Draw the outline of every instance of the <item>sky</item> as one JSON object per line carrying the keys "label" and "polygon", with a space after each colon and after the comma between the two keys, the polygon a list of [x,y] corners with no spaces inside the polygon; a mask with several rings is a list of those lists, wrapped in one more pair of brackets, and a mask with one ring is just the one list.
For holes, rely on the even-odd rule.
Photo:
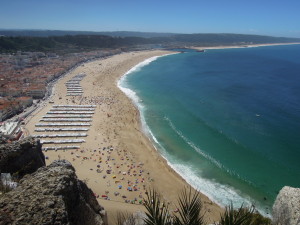
{"label": "sky", "polygon": [[36,29],[59,30],[94,31],[131,31],[154,32],[189,33],[230,33],[253,34],[290,37],[296,37],[300,38],[300,0],[204,0],[104,0],[0,0],[0,29]]}

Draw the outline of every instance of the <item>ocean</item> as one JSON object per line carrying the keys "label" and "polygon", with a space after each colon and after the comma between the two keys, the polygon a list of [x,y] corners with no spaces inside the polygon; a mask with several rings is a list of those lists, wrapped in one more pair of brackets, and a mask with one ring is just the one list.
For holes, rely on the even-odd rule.
{"label": "ocean", "polygon": [[223,206],[233,203],[235,207],[254,205],[264,215],[270,215],[273,203],[280,189],[284,186],[300,187],[300,45],[283,45],[281,46],[272,46],[230,49],[215,49],[198,52],[191,50],[184,53],[174,54],[148,59],[130,70],[119,81],[118,85],[133,101],[140,111],[144,131],[152,141],[155,147],[168,162],[171,167],[184,178],[187,182],[217,203]]}

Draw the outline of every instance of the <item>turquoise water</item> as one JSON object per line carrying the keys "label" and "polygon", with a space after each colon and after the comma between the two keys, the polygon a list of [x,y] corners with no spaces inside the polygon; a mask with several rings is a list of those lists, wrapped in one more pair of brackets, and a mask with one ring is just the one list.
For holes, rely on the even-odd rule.
{"label": "turquoise water", "polygon": [[204,53],[190,52],[149,59],[131,70],[120,80],[119,84],[124,92],[132,98],[140,110],[145,131],[151,138],[158,151],[166,158],[171,166],[189,183],[221,205],[227,205],[232,201],[237,208],[242,204],[253,204],[265,215],[269,213],[276,196],[281,188],[286,185],[300,188],[300,50],[300,45],[251,48],[208,50]]}

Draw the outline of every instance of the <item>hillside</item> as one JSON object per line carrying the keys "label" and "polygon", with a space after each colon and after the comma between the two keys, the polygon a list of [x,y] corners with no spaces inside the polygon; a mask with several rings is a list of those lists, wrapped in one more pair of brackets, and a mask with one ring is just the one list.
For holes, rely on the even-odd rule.
{"label": "hillside", "polygon": [[[126,49],[134,47],[143,48],[141,49],[162,47],[163,48],[197,46],[242,45],[257,44],[280,43],[300,42],[300,38],[294,38],[276,37],[256,35],[234,34],[166,34],[164,35],[157,33],[158,36],[154,37],[154,33],[151,33],[152,37],[140,37],[143,36],[147,36],[146,33],[138,32],[133,33],[127,32],[111,32],[111,35],[115,34],[124,35],[122,36],[94,35],[72,35],[41,37],[36,37],[28,36],[24,33],[20,32],[19,34],[24,36],[0,36],[0,52],[32,51],[53,52],[61,51],[61,50],[69,52],[80,52],[88,50],[103,49],[122,48]],[[57,34],[56,31],[49,31],[49,34]],[[60,30],[61,34],[68,34]],[[125,36],[130,34],[138,36]]]}
{"label": "hillside", "polygon": [[4,29],[0,29],[0,35],[7,36],[11,36],[15,37],[19,36],[40,37],[60,36],[71,35],[105,35],[115,37],[141,37],[145,38],[158,37],[166,37],[171,36],[176,34],[172,33],[168,33],[148,32],[144,32],[122,31],[105,31],[101,32],[85,31],[74,31],[52,30],[16,30]]}

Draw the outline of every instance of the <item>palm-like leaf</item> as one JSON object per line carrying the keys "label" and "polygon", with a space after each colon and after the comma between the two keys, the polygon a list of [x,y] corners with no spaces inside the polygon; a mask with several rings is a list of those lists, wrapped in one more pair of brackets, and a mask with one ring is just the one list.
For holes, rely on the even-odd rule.
{"label": "palm-like leaf", "polygon": [[225,208],[225,211],[223,215],[221,215],[220,225],[250,225],[252,220],[252,216],[254,212],[254,207],[248,208],[243,208],[243,204],[238,210],[234,210],[232,202],[230,205]]}
{"label": "palm-like leaf", "polygon": [[[144,205],[147,211],[146,214],[147,218],[145,220],[146,225],[166,225],[171,224],[171,220],[169,216],[169,213],[168,208],[165,203],[161,201],[161,198],[159,194],[154,190],[147,192],[147,199],[144,199]],[[160,207],[162,203],[163,207]]]}
{"label": "palm-like leaf", "polygon": [[204,224],[203,216],[204,218],[204,216],[201,211],[202,211],[202,203],[200,197],[199,192],[196,191],[195,190],[193,194],[191,187],[188,192],[185,188],[182,192],[180,196],[178,201],[179,207],[179,216],[174,215],[174,225],[200,225]]}

